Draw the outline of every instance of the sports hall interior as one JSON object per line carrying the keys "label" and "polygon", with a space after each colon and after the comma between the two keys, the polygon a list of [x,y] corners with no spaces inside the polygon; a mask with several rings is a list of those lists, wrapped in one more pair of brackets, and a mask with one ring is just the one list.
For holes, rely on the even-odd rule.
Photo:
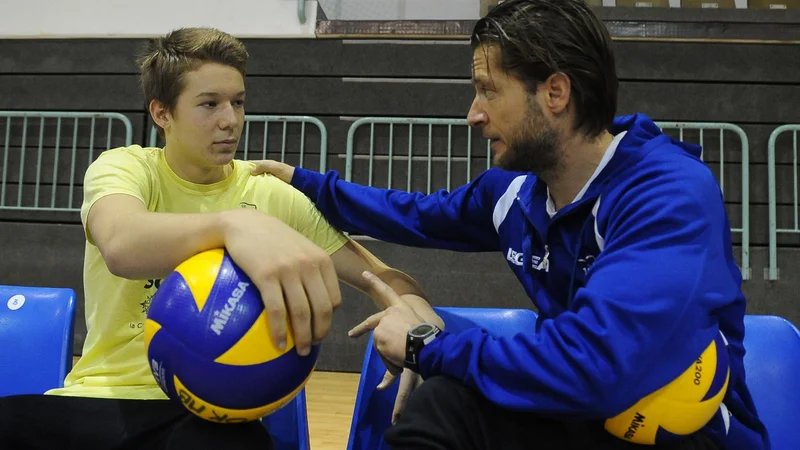
{"label": "sports hall interior", "polygon": [[[248,126],[236,156],[243,159],[278,159],[318,171],[335,170],[344,178],[362,184],[424,192],[451,189],[472,180],[491,165],[486,140],[464,120],[472,100],[470,32],[478,18],[498,2],[482,0],[417,1],[413,0],[270,0],[265,8],[296,29],[257,35],[248,30],[242,38],[251,57],[246,80]],[[800,0],[593,0],[593,8],[607,26],[614,41],[620,84],[618,114],[642,112],[653,118],[671,136],[703,145],[703,158],[720,182],[733,232],[733,250],[743,274],[749,314],[775,316],[800,325],[800,244],[798,160],[800,121]],[[86,36],[75,30],[12,26],[13,17],[0,20],[0,183],[0,286],[68,288],[74,291],[75,307],[69,362],[79,359],[85,336],[82,271],[85,239],[80,220],[83,172],[103,150],[130,144],[160,145],[138,84],[135,56],[148,36],[94,26]],[[342,284],[343,301],[321,351],[315,372],[305,388],[307,438],[313,450],[353,449],[353,416],[368,337],[349,339],[346,331],[376,311],[369,298]],[[435,307],[534,309],[501,253],[462,253],[404,247],[354,235],[380,259],[418,279]],[[0,299],[0,348],[7,348],[14,338],[3,334],[3,316],[8,313],[5,297]],[[175,15],[163,31],[189,25]],[[8,350],[0,350],[0,364],[9,365]],[[158,11],[139,14],[144,19]]]}

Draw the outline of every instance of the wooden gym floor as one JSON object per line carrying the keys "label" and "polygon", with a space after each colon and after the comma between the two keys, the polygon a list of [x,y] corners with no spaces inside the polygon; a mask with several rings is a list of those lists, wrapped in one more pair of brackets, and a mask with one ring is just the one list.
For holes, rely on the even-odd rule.
{"label": "wooden gym floor", "polygon": [[345,450],[347,443],[359,380],[359,374],[324,372],[315,372],[307,384],[306,392],[311,450]]}

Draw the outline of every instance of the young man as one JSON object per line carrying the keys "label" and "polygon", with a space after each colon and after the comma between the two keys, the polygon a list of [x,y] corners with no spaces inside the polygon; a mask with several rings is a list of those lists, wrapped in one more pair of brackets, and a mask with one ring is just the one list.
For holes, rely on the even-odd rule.
{"label": "young man", "polygon": [[271,176],[251,177],[251,163],[233,159],[244,124],[245,78],[248,55],[241,42],[215,29],[181,29],[151,43],[141,61],[142,83],[151,116],[165,134],[165,148],[130,147],[107,150],[86,171],[81,215],[86,234],[84,277],[87,332],[83,355],[66,379],[64,388],[50,391],[50,395],[9,397],[0,403],[0,448],[151,449],[210,448],[265,450],[271,447],[270,437],[260,422],[232,425],[218,425],[193,416],[179,404],[167,400],[150,371],[143,340],[143,328],[149,303],[163,278],[188,257],[208,249],[224,247],[258,287],[267,310],[274,342],[286,344],[285,317],[290,318],[298,353],[305,354],[330,331],[332,315],[341,299],[337,278],[382,301],[364,272],[368,271],[404,294],[402,301],[430,320],[439,321],[414,281],[401,272],[386,267],[378,259],[331,227],[303,194]]}
{"label": "young man", "polygon": [[465,251],[501,251],[541,314],[536,328],[507,339],[492,338],[479,328],[456,334],[427,327],[426,344],[417,344],[411,332],[422,321],[406,308],[388,308],[350,332],[355,336],[373,328],[377,350],[395,371],[405,366],[419,372],[425,380],[385,439],[395,449],[623,449],[639,447],[604,431],[604,419],[616,416],[684,372],[720,332],[726,338],[731,377],[722,405],[706,427],[691,436],[654,448],[752,450],[769,449],[769,439],[751,400],[742,363],[745,303],[740,287],[742,278],[732,253],[730,229],[718,183],[699,157],[700,148],[670,139],[644,114],[615,118],[618,86],[611,40],[603,24],[581,0],[506,0],[477,23],[473,33],[475,98],[467,119],[490,139],[497,169],[488,170],[467,185],[452,191],[426,195],[364,187],[339,180],[337,173],[319,174],[269,161],[260,163],[255,173],[267,171],[277,175],[309,195],[332,224],[347,231],[405,245]]}

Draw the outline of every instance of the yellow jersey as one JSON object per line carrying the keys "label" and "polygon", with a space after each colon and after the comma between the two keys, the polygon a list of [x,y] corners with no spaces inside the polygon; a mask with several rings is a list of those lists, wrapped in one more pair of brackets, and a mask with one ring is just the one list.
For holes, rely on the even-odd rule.
{"label": "yellow jersey", "polygon": [[348,239],[329,224],[305,195],[271,175],[254,176],[249,173],[254,163],[238,160],[232,162],[232,173],[225,180],[212,184],[195,184],[182,179],[174,173],[166,161],[164,149],[131,146],[104,151],[87,169],[84,182],[84,198],[81,210],[81,218],[86,236],[84,268],[85,314],[87,333],[82,356],[65,379],[65,387],[51,390],[46,394],[89,397],[143,399],[167,399],[150,371],[145,350],[143,333],[148,307],[162,280],[133,280],[117,277],[110,272],[99,250],[94,244],[87,227],[88,212],[97,200],[111,194],[126,194],[136,197],[146,205],[148,212],[191,213],[216,212],[240,207],[253,208],[278,218],[331,254],[338,251]]}

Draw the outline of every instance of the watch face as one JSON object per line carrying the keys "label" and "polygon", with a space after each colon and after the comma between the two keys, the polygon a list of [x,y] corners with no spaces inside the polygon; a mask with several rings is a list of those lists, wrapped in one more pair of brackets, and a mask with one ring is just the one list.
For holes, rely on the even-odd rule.
{"label": "watch face", "polygon": [[412,330],[413,335],[416,337],[422,337],[429,333],[433,330],[433,327],[427,324],[420,324]]}

